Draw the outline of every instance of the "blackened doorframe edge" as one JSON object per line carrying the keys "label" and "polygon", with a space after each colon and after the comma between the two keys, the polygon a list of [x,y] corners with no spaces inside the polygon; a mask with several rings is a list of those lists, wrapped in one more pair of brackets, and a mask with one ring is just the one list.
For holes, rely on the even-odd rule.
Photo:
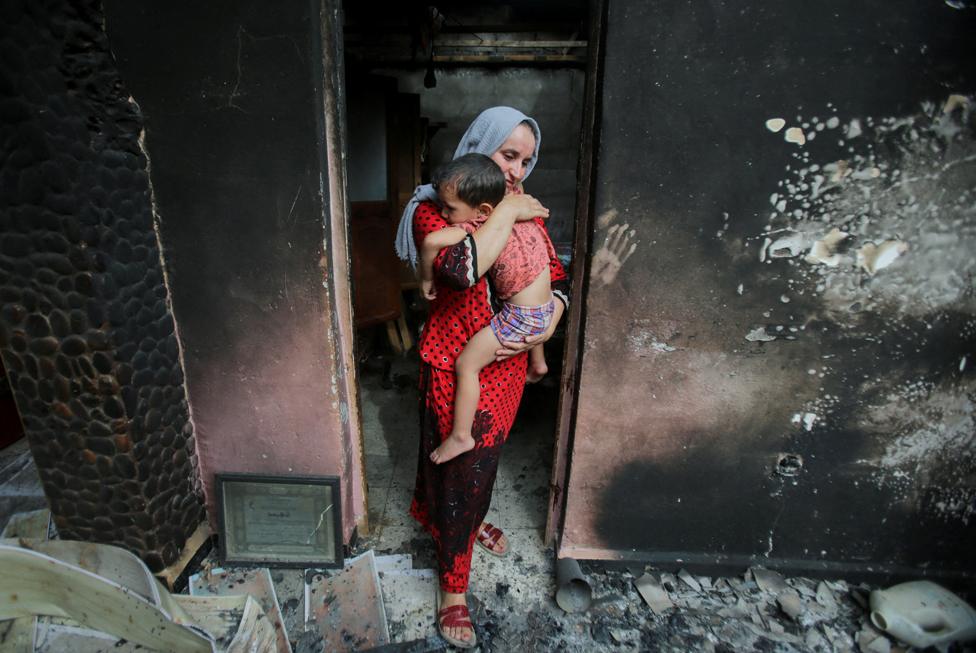
{"label": "blackened doorframe edge", "polygon": [[320,159],[319,189],[322,199],[324,230],[323,257],[320,263],[332,308],[330,312],[333,356],[336,367],[336,390],[343,427],[342,478],[346,479],[348,491],[342,492],[344,509],[351,509],[355,523],[345,540],[351,544],[359,532],[368,533],[361,413],[355,362],[351,277],[347,223],[349,209],[346,192],[345,143],[344,137],[346,121],[344,90],[345,86],[341,18],[341,0],[310,0],[312,51],[318,54],[312,67],[319,110],[315,112],[318,125],[317,143]]}
{"label": "blackened doorframe edge", "polygon": [[588,263],[593,234],[594,216],[595,155],[599,147],[599,135],[597,129],[600,119],[605,30],[609,0],[590,0],[587,62],[581,130],[582,139],[578,158],[576,215],[571,273],[571,294],[566,326],[566,343],[563,354],[559,401],[545,536],[545,545],[555,545],[558,557],[562,552],[562,531],[565,520],[565,499],[574,441],[581,358],[578,354],[583,344],[584,330],[584,296],[588,289]]}

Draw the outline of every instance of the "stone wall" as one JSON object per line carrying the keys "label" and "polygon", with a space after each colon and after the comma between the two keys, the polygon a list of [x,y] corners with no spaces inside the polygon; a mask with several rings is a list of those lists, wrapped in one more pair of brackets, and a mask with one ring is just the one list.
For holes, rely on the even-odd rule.
{"label": "stone wall", "polygon": [[119,75],[103,31],[99,2],[3,3],[0,20],[0,219],[0,350],[56,525],[62,537],[117,544],[138,553],[154,571],[174,561],[187,538],[205,516],[195,472],[195,445],[189,418],[180,357],[155,228],[148,162],[141,146],[143,118]]}

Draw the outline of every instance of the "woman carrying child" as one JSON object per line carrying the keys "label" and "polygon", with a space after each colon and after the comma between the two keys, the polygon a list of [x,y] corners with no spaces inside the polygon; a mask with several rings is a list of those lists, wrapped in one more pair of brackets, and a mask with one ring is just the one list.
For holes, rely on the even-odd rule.
{"label": "woman carrying child", "polygon": [[[494,107],[479,114],[462,138],[453,157],[475,152],[489,156],[505,175],[506,195],[479,227],[458,243],[444,248],[434,260],[433,271],[437,290],[420,342],[420,447],[417,481],[410,512],[433,537],[438,558],[440,586],[438,626],[445,639],[458,647],[473,647],[477,641],[465,601],[474,541],[478,541],[490,554],[505,555],[509,543],[499,529],[482,522],[488,510],[501,448],[512,426],[526,380],[528,350],[550,338],[565,309],[568,285],[564,268],[553,255],[549,262],[549,276],[554,302],[551,322],[544,333],[521,342],[502,342],[494,361],[480,371],[481,388],[471,433],[475,443],[472,449],[440,465],[429,457],[452,432],[456,381],[455,362],[470,338],[490,324],[493,315],[487,273],[505,247],[515,222],[548,217],[548,210],[530,196],[521,193],[521,184],[536,164],[541,133],[535,121],[510,107]],[[450,226],[436,202],[437,194],[430,186],[421,186],[406,207],[397,238],[398,253],[416,265],[418,248],[430,234]]]}

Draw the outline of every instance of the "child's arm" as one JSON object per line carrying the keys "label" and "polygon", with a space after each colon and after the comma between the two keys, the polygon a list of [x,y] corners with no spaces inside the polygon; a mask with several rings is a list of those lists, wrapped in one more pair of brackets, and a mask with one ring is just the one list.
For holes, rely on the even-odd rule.
{"label": "child's arm", "polygon": [[436,292],[433,285],[433,264],[437,255],[442,249],[455,245],[463,240],[468,233],[459,227],[447,227],[434,232],[426,236],[421,246],[420,269],[421,290],[425,298],[429,300],[436,298]]}

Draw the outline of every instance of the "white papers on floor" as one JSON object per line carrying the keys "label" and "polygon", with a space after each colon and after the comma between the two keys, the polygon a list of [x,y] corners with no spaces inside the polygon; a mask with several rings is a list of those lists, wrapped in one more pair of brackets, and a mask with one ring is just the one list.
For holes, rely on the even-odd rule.
{"label": "white papers on floor", "polygon": [[436,571],[430,569],[399,569],[380,573],[383,595],[389,624],[395,642],[408,642],[429,637],[434,631],[434,608],[438,584]]}
{"label": "white papers on floor", "polygon": [[274,626],[277,633],[276,653],[292,653],[288,633],[283,620],[279,603],[268,568],[243,569],[237,568],[232,569],[214,568],[207,571],[192,575],[189,580],[190,595],[194,597],[208,597],[249,595],[256,600]]}
{"label": "white papers on floor", "polygon": [[322,639],[323,650],[336,652],[364,650],[390,643],[390,637],[374,554],[371,550],[351,560],[340,572],[320,573],[310,573],[306,575],[305,596],[305,629],[315,631]]}

